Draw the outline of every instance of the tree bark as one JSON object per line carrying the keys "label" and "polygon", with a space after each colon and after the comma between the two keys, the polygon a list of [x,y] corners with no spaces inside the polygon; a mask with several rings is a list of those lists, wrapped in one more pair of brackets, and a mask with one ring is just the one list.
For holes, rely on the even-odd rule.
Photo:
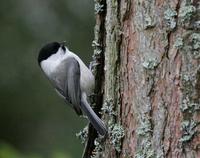
{"label": "tree bark", "polygon": [[99,158],[178,158],[187,158],[200,157],[200,145],[199,126],[200,116],[199,112],[200,108],[200,33],[200,2],[197,0],[131,0],[96,0],[95,4],[96,18],[94,49],[94,65],[96,80],[99,84],[96,88],[98,107],[103,106],[101,113],[103,114],[102,118],[106,123],[109,130],[107,139],[95,138],[98,136],[91,137],[93,144],[90,148],[89,154]]}

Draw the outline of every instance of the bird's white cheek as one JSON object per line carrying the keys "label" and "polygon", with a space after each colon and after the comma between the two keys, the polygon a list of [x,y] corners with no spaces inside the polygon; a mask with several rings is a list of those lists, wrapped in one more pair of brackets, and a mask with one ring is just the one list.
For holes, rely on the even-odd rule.
{"label": "bird's white cheek", "polygon": [[50,76],[53,72],[54,71],[56,66],[57,66],[57,65],[56,61],[55,63],[50,62],[45,60],[46,61],[42,61],[41,66],[42,69],[47,76]]}

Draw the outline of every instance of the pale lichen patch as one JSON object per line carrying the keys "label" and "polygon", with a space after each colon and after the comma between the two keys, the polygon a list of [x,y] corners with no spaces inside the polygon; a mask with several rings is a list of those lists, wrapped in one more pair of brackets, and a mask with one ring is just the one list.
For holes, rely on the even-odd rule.
{"label": "pale lichen patch", "polygon": [[158,66],[159,62],[157,58],[149,58],[145,60],[142,64],[144,68],[152,70],[154,69]]}
{"label": "pale lichen patch", "polygon": [[178,37],[175,42],[174,45],[175,48],[180,49],[183,47],[184,43],[183,42],[183,38],[179,37]]}
{"label": "pale lichen patch", "polygon": [[110,139],[111,143],[117,152],[121,152],[121,142],[125,135],[125,132],[123,128],[120,124],[115,124],[111,127],[110,128],[109,132],[110,136]]}
{"label": "pale lichen patch", "polygon": [[99,13],[104,11],[103,7],[104,9],[104,5],[99,2],[100,1],[95,0],[95,8],[94,6],[95,10],[95,14],[99,14]]}
{"label": "pale lichen patch", "polygon": [[195,122],[194,120],[186,120],[182,122],[181,125],[181,129],[183,133],[182,134],[182,138],[181,136],[180,142],[185,143],[192,140],[193,138],[197,133],[196,127],[199,125],[199,122]]}
{"label": "pale lichen patch", "polygon": [[186,28],[191,28],[192,21],[193,17],[195,17],[196,12],[197,8],[196,10],[195,6],[191,5],[187,5],[183,6],[180,8],[178,16],[179,22],[180,25]]}
{"label": "pale lichen patch", "polygon": [[144,114],[143,115],[140,122],[141,122],[139,127],[138,127],[136,132],[138,136],[139,136],[141,140],[139,148],[136,153],[135,158],[153,158],[155,157],[155,153],[152,147],[151,137],[152,133],[152,125],[149,117]]}
{"label": "pale lichen patch", "polygon": [[173,8],[168,8],[164,13],[164,17],[165,23],[167,27],[167,29],[171,31],[172,30],[176,27],[176,18],[177,14],[176,10],[172,9]]}
{"label": "pale lichen patch", "polygon": [[85,143],[88,137],[88,126],[84,127],[79,133],[76,133],[76,137],[80,139],[82,144],[86,144]]}

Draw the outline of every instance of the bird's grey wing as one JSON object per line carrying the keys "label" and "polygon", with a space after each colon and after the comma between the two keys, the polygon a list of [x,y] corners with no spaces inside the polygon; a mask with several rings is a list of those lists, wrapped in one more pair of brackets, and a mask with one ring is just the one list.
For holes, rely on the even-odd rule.
{"label": "bird's grey wing", "polygon": [[78,62],[75,58],[71,57],[66,59],[65,59],[58,68],[57,72],[59,72],[59,75],[55,75],[57,76],[57,84],[55,84],[60,86],[56,89],[61,93],[61,95],[65,96],[66,100],[71,103],[73,107],[78,115],[82,114],[82,111],[86,114],[88,118],[96,130],[102,135],[106,135],[107,133],[107,129],[103,122],[93,110],[89,104],[87,100],[87,96],[86,93],[81,94],[80,81],[80,66]]}
{"label": "bird's grey wing", "polygon": [[71,57],[66,59],[61,63],[60,69],[63,75],[59,81],[61,86],[57,87],[56,88],[58,92],[60,92],[61,95],[65,97],[65,98],[72,106],[78,115],[81,115],[82,113],[81,109],[80,108],[81,93],[80,82],[80,67],[78,62],[75,58]]}

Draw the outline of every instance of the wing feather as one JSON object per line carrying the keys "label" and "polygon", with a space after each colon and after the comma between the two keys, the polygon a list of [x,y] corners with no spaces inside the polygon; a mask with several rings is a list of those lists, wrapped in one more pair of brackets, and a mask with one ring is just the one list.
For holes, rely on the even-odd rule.
{"label": "wing feather", "polygon": [[53,81],[57,83],[53,85],[58,85],[54,88],[66,99],[66,101],[70,103],[78,115],[81,115],[82,113],[81,109],[80,108],[81,95],[80,80],[80,67],[78,62],[75,58],[71,57],[62,61],[62,62],[58,68],[56,68],[60,70],[56,72],[58,72],[61,74],[57,75],[59,74],[54,74],[55,76],[55,80]]}

